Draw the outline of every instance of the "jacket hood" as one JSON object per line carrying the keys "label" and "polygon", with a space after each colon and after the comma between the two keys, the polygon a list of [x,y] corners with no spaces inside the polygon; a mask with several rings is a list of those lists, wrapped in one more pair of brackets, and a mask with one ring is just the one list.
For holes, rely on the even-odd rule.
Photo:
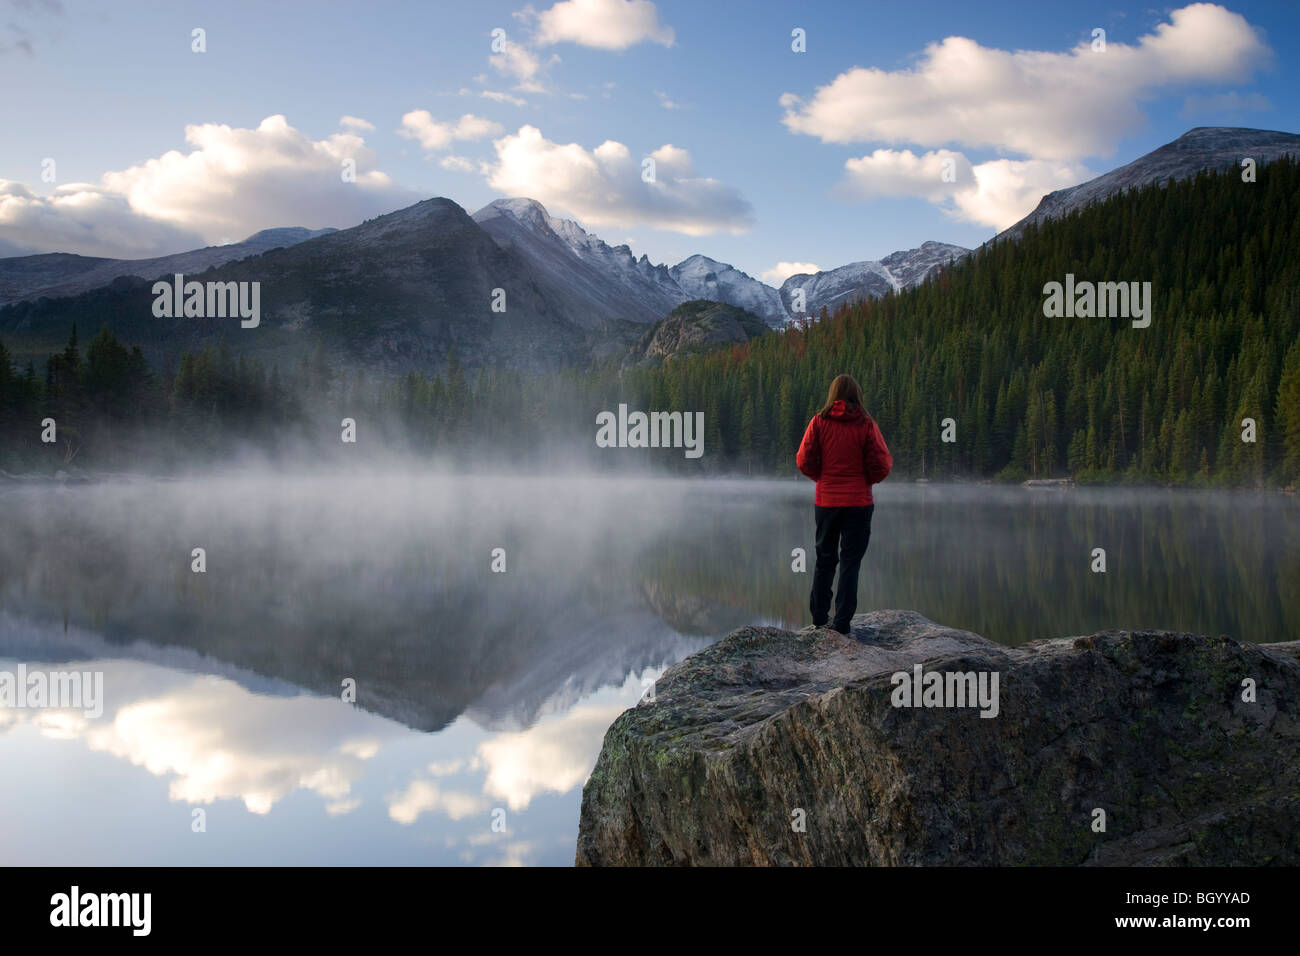
{"label": "jacket hood", "polygon": [[865,414],[862,408],[856,405],[850,405],[841,400],[836,400],[832,405],[829,414],[830,418],[838,421],[851,422],[865,419]]}

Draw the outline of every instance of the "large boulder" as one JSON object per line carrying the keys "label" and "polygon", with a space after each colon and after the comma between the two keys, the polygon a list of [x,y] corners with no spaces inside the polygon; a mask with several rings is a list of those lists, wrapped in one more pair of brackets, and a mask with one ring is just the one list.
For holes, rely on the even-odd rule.
{"label": "large boulder", "polygon": [[[974,634],[940,626],[911,611],[879,611],[854,617],[852,635],[748,626],[666,671],[649,697],[620,716],[607,732],[600,757],[584,789],[576,861],[580,865],[1297,865],[1300,852],[1300,642],[1260,645],[1183,633],[1113,631],[1005,647]],[[908,706],[902,695],[919,687],[918,704],[935,703],[934,683],[946,692],[981,686],[986,696],[946,697],[946,706]]]}

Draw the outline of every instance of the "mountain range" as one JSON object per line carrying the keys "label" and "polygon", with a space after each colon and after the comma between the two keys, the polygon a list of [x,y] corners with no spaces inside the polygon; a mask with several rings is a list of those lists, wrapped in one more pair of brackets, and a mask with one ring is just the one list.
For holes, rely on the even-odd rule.
{"label": "mountain range", "polygon": [[332,233],[185,275],[186,282],[259,282],[260,321],[255,329],[243,329],[238,319],[211,317],[160,319],[153,316],[153,277],[119,276],[111,284],[71,297],[30,299],[0,308],[0,336],[16,355],[49,350],[66,337],[72,322],[91,333],[105,323],[120,340],[140,345],[150,363],[163,369],[182,349],[196,350],[225,338],[231,349],[283,366],[319,346],[338,363],[381,374],[443,369],[453,349],[470,368],[497,365],[529,371],[553,369],[605,357],[604,348],[623,349],[646,324],[605,319],[599,306],[583,303],[570,286],[550,280],[516,250],[501,246],[454,201],[437,197]]}
{"label": "mountain range", "polygon": [[[816,317],[823,307],[833,312],[839,305],[860,299],[872,298],[914,287],[927,279],[938,269],[967,255],[971,250],[952,244],[928,241],[915,249],[896,252],[879,261],[856,262],[828,271],[790,276],[781,286],[779,294],[784,310],[792,318],[803,312],[809,317]],[[796,298],[800,290],[804,294],[802,311]]]}
{"label": "mountain range", "polygon": [[31,255],[0,258],[0,307],[13,302],[42,297],[58,298],[76,295],[107,285],[117,278],[131,276],[150,278],[177,273],[198,273],[215,266],[261,254],[275,248],[284,247],[338,231],[332,228],[312,230],[301,227],[283,227],[263,230],[240,242],[188,251],[167,256],[136,260],[91,257],[60,253]]}
{"label": "mountain range", "polygon": [[[471,217],[501,248],[516,251],[559,292],[569,312],[584,326],[606,319],[648,323],[658,321],[676,306],[695,299],[708,299],[744,308],[778,329],[801,314],[793,305],[796,288],[804,288],[804,312],[815,316],[823,306],[833,309],[844,300],[908,288],[927,278],[934,269],[970,251],[950,244],[928,242],[918,249],[897,252],[879,262],[858,262],[814,275],[791,276],[779,290],[723,262],[696,253],[672,267],[653,264],[644,254],[638,259],[626,244],[612,247],[571,220],[552,217],[540,202],[525,198],[500,199],[475,212]],[[99,289],[124,276],[153,279],[179,273],[191,275],[339,231],[291,227],[264,230],[241,242],[143,260],[106,259],[59,253],[0,258],[0,306],[43,298],[64,298]]]}
{"label": "mountain range", "polygon": [[[627,245],[612,246],[571,220],[551,216],[539,202],[525,198],[499,199],[470,215],[453,201],[437,197],[343,230],[269,229],[238,243],[145,260],[119,260],[55,254],[0,258],[0,336],[17,356],[39,357],[62,346],[72,321],[89,332],[106,322],[121,339],[140,344],[152,362],[163,366],[181,348],[200,347],[226,334],[233,346],[279,362],[320,344],[342,361],[381,373],[441,369],[453,348],[467,367],[498,365],[528,370],[572,366],[629,355],[652,326],[684,303],[705,299],[742,309],[774,328],[847,302],[911,288],[971,251],[940,241],[816,273],[790,276],[778,289],[700,253],[670,267],[635,256]],[[1287,152],[1300,154],[1300,135],[1238,128],[1196,128],[1177,140],[1092,181],[1046,195],[1034,212],[991,241],[1017,237],[1029,224],[1060,216],[1134,186],[1193,176],[1201,169],[1233,166],[1249,155],[1261,165]],[[152,316],[151,281],[180,272],[203,281],[260,281],[262,321],[255,336],[224,319],[159,320]]]}
{"label": "mountain range", "polygon": [[782,328],[800,312],[792,307],[796,288],[804,288],[804,311],[814,316],[824,305],[832,310],[845,299],[878,295],[916,285],[941,266],[970,252],[963,247],[929,241],[918,249],[896,252],[880,262],[856,262],[831,271],[790,277],[779,290],[727,264],[697,253],[671,267],[652,264],[644,254],[638,259],[626,245],[610,246],[572,221],[551,216],[539,202],[525,198],[499,199],[473,214],[473,219],[504,247],[518,251],[556,284],[571,287],[574,294],[588,303],[598,303],[608,317],[653,323],[684,302],[706,299],[741,308],[757,316],[774,328]]}

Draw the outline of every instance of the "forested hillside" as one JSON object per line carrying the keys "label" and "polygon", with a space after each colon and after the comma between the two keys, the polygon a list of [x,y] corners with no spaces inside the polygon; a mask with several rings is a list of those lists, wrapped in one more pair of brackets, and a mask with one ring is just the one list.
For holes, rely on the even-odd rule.
{"label": "forested hillside", "polygon": [[[588,449],[594,462],[649,463],[677,470],[789,474],[799,437],[836,373],[856,375],[895,456],[897,474],[919,477],[1043,477],[1236,485],[1290,483],[1300,477],[1300,164],[1282,159],[1259,169],[1257,183],[1231,171],[1134,191],[1026,231],[1023,238],[985,247],[919,288],[841,309],[817,322],[705,354],[674,357],[661,365],[620,371],[618,361],[587,372],[528,377],[513,371],[462,372],[454,352],[444,375],[370,378],[337,373],[319,348],[283,370],[215,348],[181,356],[172,370],[151,370],[140,354],[101,331],[83,355],[75,339],[41,368],[14,368],[0,350],[0,467],[130,467],[148,460],[170,465],[215,458],[242,442],[282,450],[297,441],[338,450],[341,415],[357,419],[368,449],[447,454],[483,462],[480,448],[515,464],[572,456],[557,449]],[[641,411],[705,411],[705,454],[695,461],[662,449],[595,453],[595,415],[622,402]],[[1045,282],[1062,282],[1069,272],[1079,281],[1152,283],[1150,327],[1134,328],[1128,318],[1047,318],[1043,310]],[[59,421],[58,447],[40,443],[40,421],[47,415]],[[1256,442],[1242,441],[1244,418],[1254,419]],[[949,417],[953,442],[940,440]]]}
{"label": "forested hillside", "polygon": [[[1237,172],[1210,175],[1118,196],[1060,220],[1027,230],[1022,240],[987,246],[921,288],[847,307],[811,326],[635,375],[628,383],[641,407],[705,409],[713,449],[740,466],[787,469],[805,425],[834,375],[846,371],[858,378],[902,473],[917,476],[1059,476],[1237,483],[1297,478],[1300,460],[1300,164],[1284,159],[1259,169],[1258,182],[1245,183]],[[1081,281],[1151,281],[1153,303],[1150,327],[1135,329],[1127,318],[1045,318],[1043,286],[1071,272]],[[1242,442],[1242,418],[1255,419],[1257,442]],[[955,420],[955,443],[940,441],[944,418]]]}

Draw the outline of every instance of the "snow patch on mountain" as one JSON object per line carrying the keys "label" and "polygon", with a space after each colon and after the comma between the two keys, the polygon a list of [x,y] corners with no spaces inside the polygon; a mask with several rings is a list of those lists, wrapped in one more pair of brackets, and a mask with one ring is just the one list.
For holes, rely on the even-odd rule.
{"label": "snow patch on mountain", "polygon": [[830,313],[843,304],[909,289],[927,280],[936,270],[969,254],[970,249],[946,243],[927,241],[919,248],[894,252],[880,261],[861,261],[813,274],[800,274],[789,277],[781,286],[779,294],[784,307],[789,315],[816,318],[825,307]]}
{"label": "snow patch on mountain", "polygon": [[938,270],[967,256],[972,250],[953,244],[927,240],[918,248],[895,252],[880,261],[880,265],[886,270],[898,291],[912,288],[926,281]]}
{"label": "snow patch on mountain", "polygon": [[472,218],[502,246],[517,250],[553,278],[600,302],[606,316],[645,322],[658,321],[683,302],[704,298],[749,310],[775,328],[781,328],[796,315],[791,308],[794,289],[803,287],[806,313],[814,317],[824,305],[832,310],[843,302],[900,291],[925,281],[936,269],[966,255],[970,251],[947,243],[925,242],[920,248],[893,253],[880,262],[859,262],[813,275],[792,276],[779,290],[726,263],[696,253],[672,267],[651,263],[646,256],[635,257],[627,245],[611,246],[570,220],[551,216],[540,202],[525,198],[498,199],[474,213]]}
{"label": "snow patch on mountain", "polygon": [[671,268],[669,273],[689,299],[708,299],[739,307],[763,318],[770,326],[781,327],[788,318],[788,313],[776,289],[727,264],[696,253]]}
{"label": "snow patch on mountain", "polygon": [[645,322],[656,322],[687,298],[664,266],[652,264],[644,254],[638,259],[627,245],[611,246],[573,221],[550,216],[542,204],[526,197],[495,200],[471,216],[500,246],[516,251],[556,283],[591,301],[602,317]]}

